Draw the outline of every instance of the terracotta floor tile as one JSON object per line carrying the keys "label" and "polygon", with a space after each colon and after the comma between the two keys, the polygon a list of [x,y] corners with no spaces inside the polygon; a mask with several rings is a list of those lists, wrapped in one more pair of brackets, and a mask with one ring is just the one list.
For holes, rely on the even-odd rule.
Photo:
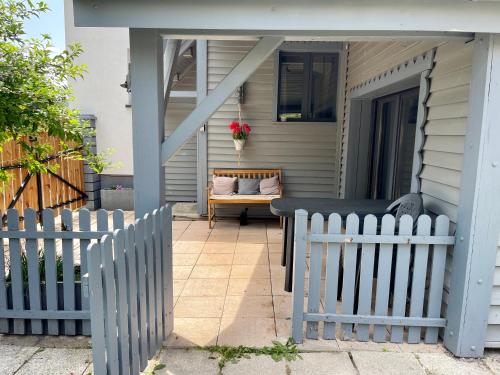
{"label": "terracotta floor tile", "polygon": [[262,253],[267,253],[267,245],[264,243],[236,243],[235,252],[237,253],[241,252]]}
{"label": "terracotta floor tile", "polygon": [[235,243],[237,239],[237,234],[219,234],[215,235],[211,235],[207,240],[208,243],[213,242],[220,242],[231,243]]}
{"label": "terracotta floor tile", "polygon": [[228,279],[215,279],[190,279],[186,282],[182,292],[180,296],[192,296],[190,297],[199,296],[219,296],[223,297],[226,295],[228,283]]}
{"label": "terracotta floor tile", "polygon": [[204,346],[217,344],[216,343],[220,325],[220,318],[176,318],[173,331],[166,340],[166,345],[169,347]]}
{"label": "terracotta floor tile", "polygon": [[192,265],[196,264],[199,254],[186,254],[180,253],[182,254],[175,253],[177,254],[173,254],[173,266],[192,266]]}
{"label": "terracotta floor tile", "polygon": [[268,243],[268,247],[269,253],[279,253],[281,254],[283,250],[282,245],[281,243]]}
{"label": "terracotta floor tile", "polygon": [[212,254],[233,254],[235,251],[236,243],[234,242],[206,242],[203,247],[202,251],[203,253]]}
{"label": "terracotta floor tile", "polygon": [[182,253],[191,254],[189,253],[197,254],[201,252],[203,247],[205,243],[204,241],[177,241],[173,246],[173,252],[174,254],[178,253]]}
{"label": "terracotta floor tile", "polygon": [[275,323],[273,318],[240,318],[242,317],[232,318],[224,317],[221,321],[221,325],[217,345],[237,346],[241,345],[250,346],[257,346],[259,347],[272,345],[272,341],[276,339]]}
{"label": "terracotta floor tile", "polygon": [[223,314],[224,317],[232,316],[251,317],[266,317],[271,318],[274,316],[272,300],[271,296],[252,296],[247,295],[243,296],[226,296]]}
{"label": "terracotta floor tile", "polygon": [[271,253],[270,251],[269,256],[269,263],[272,265],[276,265],[281,266],[282,253]]}
{"label": "terracotta floor tile", "polygon": [[210,266],[196,265],[194,268],[190,277],[191,278],[201,279],[216,278],[220,279],[229,278],[231,271],[231,266],[229,265]]}
{"label": "terracotta floor tile", "polygon": [[286,268],[280,265],[270,265],[270,268],[271,278],[277,279],[281,278],[284,279],[286,274]]}
{"label": "terracotta floor tile", "polygon": [[221,317],[224,304],[224,297],[186,297],[180,296],[174,309],[174,314],[175,318],[214,318]]}
{"label": "terracotta floor tile", "polygon": [[267,252],[256,253],[244,252],[239,252],[234,255],[233,264],[238,265],[265,265],[269,264],[269,260]]}
{"label": "terracotta floor tile", "polygon": [[263,239],[267,238],[266,237],[265,232],[264,234],[260,234],[256,233],[256,234],[251,233],[245,234],[240,233],[237,240],[238,243],[252,243],[250,244],[258,243],[262,243]]}
{"label": "terracotta floor tile", "polygon": [[269,279],[238,279],[234,278],[229,280],[227,295],[258,295],[262,296],[271,295],[271,284]]}
{"label": "terracotta floor tile", "polygon": [[173,279],[187,279],[190,275],[191,272],[193,268],[193,266],[173,266]]}
{"label": "terracotta floor tile", "polygon": [[180,279],[176,279],[178,280],[173,280],[173,296],[180,296],[186,282],[186,280]]}
{"label": "terracotta floor tile", "polygon": [[197,265],[231,265],[233,260],[233,254],[218,254],[216,253],[212,254],[202,253],[199,258],[197,262]]}
{"label": "terracotta floor tile", "polygon": [[231,271],[230,278],[243,278],[247,279],[252,278],[270,278],[269,266],[265,265],[233,265]]}

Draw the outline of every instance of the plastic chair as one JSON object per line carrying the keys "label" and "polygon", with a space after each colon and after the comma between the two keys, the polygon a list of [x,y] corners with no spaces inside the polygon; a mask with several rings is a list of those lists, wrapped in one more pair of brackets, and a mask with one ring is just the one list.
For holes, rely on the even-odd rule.
{"label": "plastic chair", "polygon": [[410,215],[413,219],[413,221],[416,225],[418,218],[423,212],[423,201],[421,195],[417,193],[411,193],[405,195],[398,199],[394,202],[386,209],[386,213],[389,213],[395,215],[396,223],[398,223],[401,217],[406,214]]}

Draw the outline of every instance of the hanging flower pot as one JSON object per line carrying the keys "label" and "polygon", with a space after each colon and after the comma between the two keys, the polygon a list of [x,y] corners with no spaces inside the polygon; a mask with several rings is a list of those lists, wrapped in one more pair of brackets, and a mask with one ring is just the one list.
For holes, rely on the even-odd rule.
{"label": "hanging flower pot", "polygon": [[236,151],[242,151],[245,144],[246,139],[233,139],[233,140],[235,147]]}
{"label": "hanging flower pot", "polygon": [[228,126],[232,133],[232,136],[236,151],[241,152],[249,135],[251,131],[250,126],[246,123],[240,126],[240,122],[236,121],[232,121],[229,126]]}

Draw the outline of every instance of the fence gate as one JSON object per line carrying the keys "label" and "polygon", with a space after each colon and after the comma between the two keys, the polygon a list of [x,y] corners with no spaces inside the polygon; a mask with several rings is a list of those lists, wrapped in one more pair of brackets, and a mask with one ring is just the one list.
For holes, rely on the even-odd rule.
{"label": "fence gate", "polygon": [[100,242],[89,246],[88,255],[89,283],[94,374],[139,374],[147,365],[148,361],[158,350],[173,328],[172,249],[172,213],[170,204],[160,209],[146,215],[125,229],[116,230],[113,235],[105,235]]}
{"label": "fence gate", "polygon": [[[362,229],[357,215],[352,214],[347,217],[345,228],[339,215],[334,213],[328,217],[327,233],[324,233],[324,217],[317,212],[312,216],[310,233],[308,233],[308,212],[298,209],[295,216],[295,262],[294,266],[292,336],[299,344],[303,339],[303,322],[306,321],[306,338],[317,339],[320,331],[319,323],[323,322],[323,339],[335,339],[338,325],[342,340],[351,340],[355,336],[358,341],[368,341],[370,337],[370,326],[374,326],[372,340],[376,342],[386,342],[388,337],[391,342],[402,343],[406,327],[408,343],[417,343],[421,341],[423,331],[425,343],[437,343],[438,331],[447,322],[441,316],[441,309],[447,247],[454,244],[454,237],[449,236],[449,219],[444,216],[437,217],[432,231],[430,216],[424,215],[420,216],[415,226],[411,217],[405,214],[397,223],[393,215],[385,215],[380,224],[375,216],[369,215],[364,218]],[[304,311],[304,283],[306,275],[307,251],[310,242],[308,298],[306,311]]]}
{"label": "fence gate", "polygon": [[0,210],[4,213],[1,223],[6,224],[7,218],[6,213],[8,209],[16,208],[21,215],[25,208],[35,208],[40,216],[44,208],[53,208],[58,214],[64,206],[73,209],[84,206],[86,197],[83,170],[83,161],[75,158],[64,158],[69,154],[80,151],[81,147],[64,150],[58,138],[40,135],[41,138],[52,146],[54,154],[38,161],[49,166],[59,165],[58,171],[45,173],[31,173],[18,162],[25,154],[20,145],[13,141],[7,143],[3,146],[3,150],[0,154],[0,169],[9,171],[11,178],[8,182],[1,183],[2,192],[0,202]]}

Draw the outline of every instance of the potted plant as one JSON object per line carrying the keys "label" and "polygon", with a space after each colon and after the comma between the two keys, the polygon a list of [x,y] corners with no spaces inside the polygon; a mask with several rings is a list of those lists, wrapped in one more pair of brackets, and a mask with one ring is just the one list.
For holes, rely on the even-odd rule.
{"label": "potted plant", "polygon": [[236,121],[232,121],[228,126],[232,133],[232,137],[234,142],[235,148],[238,152],[242,151],[244,145],[251,131],[251,127],[246,123],[240,125],[240,122]]}

